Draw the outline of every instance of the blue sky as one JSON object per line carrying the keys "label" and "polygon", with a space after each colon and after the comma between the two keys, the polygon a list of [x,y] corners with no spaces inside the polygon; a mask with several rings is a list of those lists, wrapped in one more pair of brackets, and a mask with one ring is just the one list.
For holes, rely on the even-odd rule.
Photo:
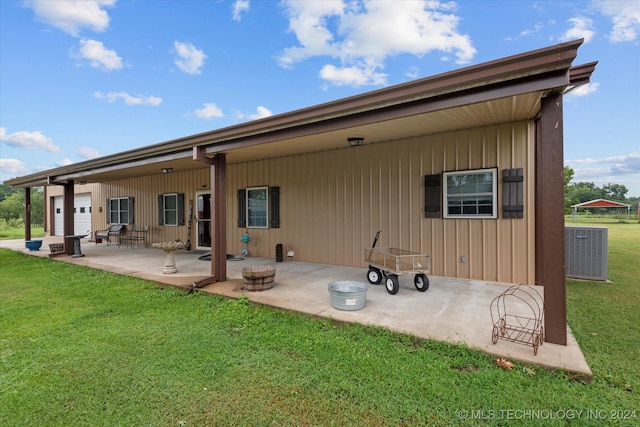
{"label": "blue sky", "polygon": [[573,65],[599,61],[591,83],[565,96],[565,163],[575,170],[574,181],[624,184],[629,190],[628,196],[640,196],[640,0],[606,1],[495,1],[327,0],[323,1],[217,0],[118,0],[77,1],[73,0],[0,1],[0,180],[157,143],[313,105],[575,39],[586,39]]}

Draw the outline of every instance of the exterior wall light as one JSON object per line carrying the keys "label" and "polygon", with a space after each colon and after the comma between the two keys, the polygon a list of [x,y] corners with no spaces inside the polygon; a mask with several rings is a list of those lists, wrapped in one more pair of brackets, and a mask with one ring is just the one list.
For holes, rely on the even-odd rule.
{"label": "exterior wall light", "polygon": [[161,170],[163,174],[165,174],[173,172],[173,168],[162,168]]}
{"label": "exterior wall light", "polygon": [[360,146],[363,144],[364,138],[362,137],[349,137],[347,140],[349,144],[350,147],[355,147]]}

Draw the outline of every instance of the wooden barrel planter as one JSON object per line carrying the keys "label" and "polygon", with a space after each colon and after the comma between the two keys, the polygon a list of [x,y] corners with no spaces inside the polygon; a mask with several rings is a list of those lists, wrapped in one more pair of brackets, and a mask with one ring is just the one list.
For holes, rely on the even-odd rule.
{"label": "wooden barrel planter", "polygon": [[275,267],[266,265],[259,265],[257,266],[244,267],[242,270],[242,274],[244,279],[244,288],[249,291],[259,291],[269,289],[273,287],[275,283],[274,283],[276,271]]}

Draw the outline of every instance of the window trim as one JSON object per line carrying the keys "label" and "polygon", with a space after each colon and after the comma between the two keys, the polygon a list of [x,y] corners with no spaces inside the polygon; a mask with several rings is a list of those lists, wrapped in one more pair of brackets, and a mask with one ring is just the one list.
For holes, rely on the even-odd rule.
{"label": "window trim", "polygon": [[[169,227],[177,227],[179,224],[179,214],[178,216],[179,208],[179,196],[177,192],[173,193],[166,193],[162,194],[162,211],[163,225]],[[175,223],[167,223],[167,212],[171,210],[166,208],[166,197],[171,196],[175,197]]]}
{"label": "window trim", "polygon": [[[248,187],[245,189],[246,203],[245,210],[246,208],[246,228],[259,229],[269,229],[269,219],[270,215],[269,208],[270,201],[269,200],[269,186],[258,186],[256,187]],[[251,225],[250,204],[249,191],[254,190],[263,190],[265,194],[265,205],[264,209],[266,220],[264,225]]]}
{"label": "window trim", "polygon": [[[442,186],[443,192],[443,218],[448,219],[498,219],[498,168],[484,168],[482,169],[473,169],[461,171],[455,171],[443,172]],[[455,175],[476,175],[481,174],[491,172],[493,178],[491,195],[492,201],[492,215],[482,214],[453,214],[449,213],[448,177]],[[460,196],[469,195],[473,196],[480,195],[490,195],[486,192],[481,193],[464,193]],[[450,197],[456,197],[457,195]]]}
{"label": "window trim", "polygon": [[[134,202],[133,197],[111,197],[107,199],[107,206],[106,219],[108,224],[132,224],[134,221],[133,214],[134,216]],[[111,202],[114,200],[118,200],[118,207],[117,211],[118,221],[114,222],[111,221],[111,217],[113,213]],[[122,213],[126,211],[120,209],[122,200],[127,200],[127,221],[122,221]]]}

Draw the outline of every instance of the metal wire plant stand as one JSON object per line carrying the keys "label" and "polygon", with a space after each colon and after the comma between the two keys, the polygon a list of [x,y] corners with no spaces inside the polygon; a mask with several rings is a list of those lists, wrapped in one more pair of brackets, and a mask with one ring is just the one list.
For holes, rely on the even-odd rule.
{"label": "metal wire plant stand", "polygon": [[544,302],[540,294],[532,286],[520,285],[513,285],[494,299],[490,306],[492,321],[492,341],[495,345],[499,339],[526,345],[533,347],[534,355],[537,355],[538,347],[542,345],[544,340],[544,329],[543,325],[544,311]]}

